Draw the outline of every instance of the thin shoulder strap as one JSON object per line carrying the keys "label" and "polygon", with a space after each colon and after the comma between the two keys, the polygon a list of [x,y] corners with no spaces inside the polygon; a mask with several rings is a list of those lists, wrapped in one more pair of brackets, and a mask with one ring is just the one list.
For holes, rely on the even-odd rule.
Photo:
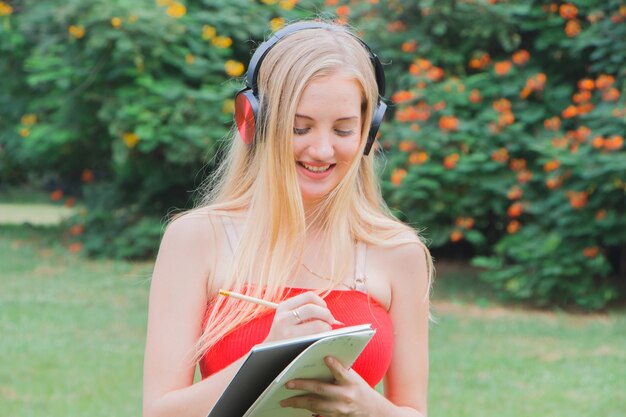
{"label": "thin shoulder strap", "polygon": [[234,224],[232,220],[229,216],[220,216],[228,239],[229,245],[231,249],[231,253],[234,253],[237,246],[239,240],[237,231]]}
{"label": "thin shoulder strap", "polygon": [[367,246],[363,241],[358,241],[356,244],[355,269],[355,277],[353,285],[353,289],[366,293],[367,293],[365,267]]}

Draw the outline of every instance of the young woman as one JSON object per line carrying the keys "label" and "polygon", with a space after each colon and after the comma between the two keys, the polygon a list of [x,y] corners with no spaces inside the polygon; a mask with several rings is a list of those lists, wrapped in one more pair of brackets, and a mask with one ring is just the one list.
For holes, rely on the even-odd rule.
{"label": "young woman", "polygon": [[[331,384],[315,380],[293,380],[287,388],[309,392],[284,401],[280,406],[304,409],[323,416],[425,416],[427,395],[429,292],[432,264],[429,254],[414,230],[393,218],[382,199],[370,150],[384,111],[384,75],[379,60],[362,41],[342,26],[308,21],[288,26],[259,47],[251,61],[246,80],[247,88],[238,94],[236,117],[238,125],[225,159],[208,189],[203,205],[175,219],[166,230],[155,265],[151,286],[144,372],[144,416],[206,416],[242,363],[242,358],[254,344],[325,331],[337,326],[371,323],[378,332],[350,370],[329,356],[326,363],[336,380]],[[279,302],[276,310],[217,295],[221,288]],[[194,371],[198,363],[203,379],[194,384]],[[374,388],[384,377],[384,396]]]}

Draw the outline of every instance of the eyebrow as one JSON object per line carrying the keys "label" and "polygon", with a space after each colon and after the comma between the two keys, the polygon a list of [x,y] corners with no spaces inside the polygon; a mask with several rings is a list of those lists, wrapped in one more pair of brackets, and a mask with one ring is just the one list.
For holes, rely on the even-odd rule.
{"label": "eyebrow", "polygon": [[[355,119],[359,118],[356,116],[347,116],[349,117],[344,117],[336,119],[336,121],[342,121]],[[296,114],[295,117],[310,120],[314,120],[312,117],[305,115],[300,114]]]}

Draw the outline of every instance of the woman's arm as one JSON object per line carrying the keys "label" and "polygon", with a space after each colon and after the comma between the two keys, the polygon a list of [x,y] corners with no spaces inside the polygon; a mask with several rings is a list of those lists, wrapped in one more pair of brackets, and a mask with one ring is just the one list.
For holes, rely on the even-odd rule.
{"label": "woman's arm", "polygon": [[406,407],[405,412],[397,415],[426,416],[427,412],[428,354],[429,290],[428,264],[425,249],[419,243],[402,245],[395,249],[394,259],[398,260],[390,265],[392,285],[392,302],[389,310],[394,327],[394,348],[392,360],[385,379],[385,397],[398,407]]}
{"label": "woman's arm", "polygon": [[201,324],[207,304],[207,281],[211,273],[211,260],[214,255],[215,235],[208,216],[193,212],[182,216],[171,223],[164,235],[154,269],[150,292],[148,322],[144,364],[144,417],[161,416],[205,416],[227,385],[238,367],[237,362],[199,383],[192,385],[196,365],[193,361],[194,347],[201,332]]}

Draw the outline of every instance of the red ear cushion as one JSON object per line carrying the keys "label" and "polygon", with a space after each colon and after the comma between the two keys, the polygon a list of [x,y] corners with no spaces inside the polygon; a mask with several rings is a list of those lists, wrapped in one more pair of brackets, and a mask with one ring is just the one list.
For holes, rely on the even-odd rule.
{"label": "red ear cushion", "polygon": [[244,92],[237,95],[235,101],[235,120],[241,138],[247,145],[251,144],[254,138],[255,130],[255,108],[254,103],[251,102],[247,94]]}

